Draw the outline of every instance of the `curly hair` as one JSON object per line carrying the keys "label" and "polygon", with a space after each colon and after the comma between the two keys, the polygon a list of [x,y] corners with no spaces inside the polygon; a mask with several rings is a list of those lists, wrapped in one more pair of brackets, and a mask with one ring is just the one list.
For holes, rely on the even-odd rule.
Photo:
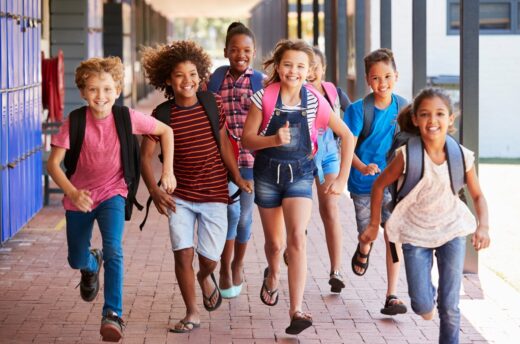
{"label": "curly hair", "polygon": [[268,79],[263,83],[267,86],[275,82],[279,82],[280,78],[276,70],[276,68],[280,63],[282,59],[285,52],[291,50],[300,51],[304,53],[308,56],[309,60],[309,66],[313,65],[314,59],[314,53],[312,48],[309,44],[302,40],[293,40],[281,39],[276,45],[272,53],[271,57],[264,61],[263,64],[264,70],[268,71]]}
{"label": "curly hair", "polygon": [[172,87],[166,83],[171,77],[171,73],[178,64],[189,61],[195,65],[200,79],[201,84],[205,82],[209,76],[211,65],[211,60],[208,54],[196,42],[187,40],[173,41],[171,45],[159,45],[155,47],[144,47],[142,51],[142,64],[150,84],[159,90],[163,91],[166,98],[171,99],[175,96]]}
{"label": "curly hair", "polygon": [[91,58],[81,62],[79,66],[76,68],[75,75],[75,82],[77,87],[81,90],[85,88],[87,79],[94,75],[98,75],[102,73],[107,73],[111,75],[118,89],[121,90],[123,86],[124,68],[121,59],[118,57],[111,56],[104,58]]}
{"label": "curly hair", "polygon": [[367,55],[364,58],[365,69],[365,73],[368,77],[371,67],[378,62],[383,62],[391,65],[394,71],[397,70],[395,61],[393,53],[390,49],[385,48],[381,48],[371,52]]}

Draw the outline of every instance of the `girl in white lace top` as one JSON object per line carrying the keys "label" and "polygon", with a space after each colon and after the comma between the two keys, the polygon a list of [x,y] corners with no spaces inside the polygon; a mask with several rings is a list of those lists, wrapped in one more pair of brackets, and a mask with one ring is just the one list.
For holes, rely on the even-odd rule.
{"label": "girl in white lace top", "polygon": [[[440,89],[429,88],[421,91],[414,100],[413,104],[404,109],[398,118],[401,130],[413,132],[420,135],[424,146],[424,168],[422,178],[406,197],[398,203],[386,224],[386,228],[390,241],[403,243],[403,251],[412,309],[426,320],[432,319],[435,314],[435,303],[437,298],[440,321],[440,343],[458,343],[458,336],[460,328],[459,293],[463,269],[466,236],[472,232],[472,245],[477,251],[489,246],[487,203],[481,191],[475,169],[473,152],[461,146],[464,158],[466,183],[477,214],[477,221],[466,206],[451,189],[445,145],[447,134],[453,128],[454,116],[449,96]],[[404,176],[406,164],[416,164],[422,162],[408,161],[404,147],[397,150],[395,157],[373,185],[371,197],[371,221],[366,230],[358,237],[362,243],[370,243],[376,239],[381,216],[380,212],[384,189]],[[439,273],[439,287],[438,296],[431,280],[431,271],[435,252]]]}

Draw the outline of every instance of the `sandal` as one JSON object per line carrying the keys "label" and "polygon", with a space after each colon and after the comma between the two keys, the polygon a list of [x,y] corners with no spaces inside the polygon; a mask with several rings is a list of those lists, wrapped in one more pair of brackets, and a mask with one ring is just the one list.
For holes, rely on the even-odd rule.
{"label": "sandal", "polygon": [[[267,287],[267,283],[266,285],[268,273],[268,266],[264,271],[264,278],[260,293],[260,298],[263,303],[268,306],[275,306],[277,303],[279,298],[278,289],[270,290]],[[270,303],[266,300],[264,296],[264,291],[269,297],[269,301],[270,299],[272,303]],[[272,302],[273,296],[275,293],[276,295],[274,302]]]}
{"label": "sandal", "polygon": [[[368,253],[366,254],[361,253],[360,248],[360,244],[358,243],[356,250],[352,258],[351,264],[352,270],[355,274],[359,276],[363,276],[366,272],[368,268],[369,264],[369,257],[374,243],[370,243],[370,248]],[[355,269],[355,265],[356,266],[361,268],[365,270],[361,273],[358,273]],[[359,261],[358,259],[366,259],[365,263]]]}
{"label": "sandal", "polygon": [[336,293],[341,293],[341,290],[346,287],[343,281],[343,278],[339,272],[340,271],[332,271],[330,274],[329,284],[331,287],[331,292]]}
{"label": "sandal", "polygon": [[[217,309],[218,309],[222,302],[222,296],[214,275],[212,272],[210,275],[212,280],[214,283],[215,288],[209,297],[205,296],[203,292],[202,294],[203,298],[203,304],[205,309],[209,312],[213,311]],[[212,306],[210,305],[212,300],[216,293],[218,293],[218,298],[216,303]]]}
{"label": "sandal", "polygon": [[392,315],[403,314],[407,312],[407,308],[406,306],[397,296],[393,295],[387,295],[384,307],[379,311],[383,314],[388,315]]}
{"label": "sandal", "polygon": [[309,313],[304,313],[301,311],[297,311],[292,315],[291,319],[290,326],[286,328],[285,332],[292,335],[296,335],[300,333],[307,328],[311,326],[313,322],[312,317]]}
{"label": "sandal", "polygon": [[195,323],[191,321],[180,320],[175,326],[175,327],[169,329],[170,332],[177,333],[189,333],[195,329],[200,327],[200,323]]}

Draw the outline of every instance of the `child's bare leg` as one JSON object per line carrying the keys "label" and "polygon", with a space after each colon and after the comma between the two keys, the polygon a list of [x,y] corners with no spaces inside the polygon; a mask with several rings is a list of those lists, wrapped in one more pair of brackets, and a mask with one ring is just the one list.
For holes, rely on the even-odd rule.
{"label": "child's bare leg", "polygon": [[219,287],[222,289],[227,289],[232,287],[231,263],[234,251],[235,243],[235,239],[231,240],[226,240],[225,246],[221,256],[220,264],[220,268]]}
{"label": "child's bare leg", "polygon": [[195,282],[195,275],[192,263],[193,263],[194,252],[193,248],[179,250],[174,252],[175,264],[175,272],[183,300],[186,306],[186,315],[183,320],[184,322],[190,321],[196,323],[200,323],[200,314],[196,303]]}
{"label": "child's bare leg", "polygon": [[282,204],[287,234],[287,248],[289,256],[288,275],[290,302],[289,316],[292,316],[297,311],[302,311],[303,296],[305,287],[307,270],[306,243],[306,238],[305,231],[309,222],[312,206],[312,200],[308,198],[298,197],[292,198],[284,198]]}
{"label": "child's bare leg", "polygon": [[231,264],[232,276],[232,283],[236,286],[240,285],[243,281],[243,264],[246,251],[247,247],[247,243],[241,243],[235,240],[234,247],[234,256],[233,260]]}
{"label": "child's bare leg", "polygon": [[324,224],[327,245],[330,261],[331,271],[340,271],[341,267],[342,239],[342,229],[339,221],[338,196],[334,195],[325,194],[325,191],[328,185],[336,178],[337,174],[327,174],[325,177],[325,183],[323,184],[316,183],[319,202],[319,209],[321,218]]}
{"label": "child's bare leg", "polygon": [[402,252],[401,244],[395,242],[395,247],[399,258],[399,262],[394,263],[392,259],[392,255],[389,241],[385,230],[384,234],[386,249],[387,287],[387,291],[386,296],[395,295],[397,291],[397,288],[401,263],[403,259]]}
{"label": "child's bare leg", "polygon": [[[269,273],[267,277],[266,286],[268,290],[276,290],[278,285],[280,270],[280,262],[282,249],[285,241],[284,230],[284,219],[282,209],[282,207],[270,208],[258,207],[265,238],[265,243],[264,248],[269,270]],[[275,292],[272,296],[264,291],[264,299],[269,301],[267,303],[272,303],[277,296]]]}
{"label": "child's bare leg", "polygon": [[[216,287],[217,287],[213,281],[210,277],[210,275],[215,269],[217,265],[217,261],[211,260],[205,257],[198,253],[199,261],[199,271],[197,274],[197,278],[202,290],[203,295],[208,297],[213,294]],[[208,306],[213,307],[217,302],[220,293],[214,293],[213,297],[208,301]]]}

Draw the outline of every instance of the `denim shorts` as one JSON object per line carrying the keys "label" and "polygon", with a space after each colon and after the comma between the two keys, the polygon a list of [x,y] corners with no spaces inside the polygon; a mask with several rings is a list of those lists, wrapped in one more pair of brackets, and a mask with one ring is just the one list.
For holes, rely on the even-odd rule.
{"label": "denim shorts", "polygon": [[[371,200],[370,195],[363,195],[351,194],[351,197],[353,200],[355,211],[357,227],[358,232],[362,233],[370,222],[371,210]],[[389,208],[392,198],[390,192],[385,188],[382,207],[381,224],[384,224],[389,218],[391,214]]]}
{"label": "denim shorts", "polygon": [[[322,163],[321,161],[323,171],[323,175],[335,174],[339,174],[340,168],[340,162],[339,157],[337,152],[330,152],[323,158]],[[317,169],[314,173],[314,177],[318,176]]]}
{"label": "denim shorts", "polygon": [[299,160],[283,160],[273,159],[262,156],[258,156],[255,160],[254,174],[255,190],[255,203],[259,206],[265,208],[273,208],[281,206],[283,198],[297,197],[312,198],[313,173],[315,169],[314,161],[306,157]]}
{"label": "denim shorts", "polygon": [[211,260],[215,261],[219,260],[225,244],[227,231],[227,204],[216,202],[191,202],[175,197],[176,208],[176,212],[168,211],[169,217],[169,227],[172,250],[176,251],[187,248],[195,247],[194,237],[195,235],[195,222],[197,222],[197,253]]}

